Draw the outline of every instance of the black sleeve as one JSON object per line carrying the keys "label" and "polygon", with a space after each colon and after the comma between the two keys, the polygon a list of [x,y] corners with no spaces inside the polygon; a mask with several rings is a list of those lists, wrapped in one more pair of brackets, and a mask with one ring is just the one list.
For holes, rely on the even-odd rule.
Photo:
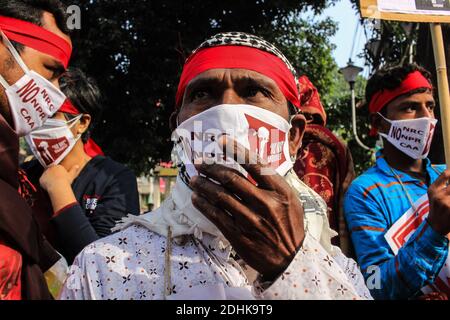
{"label": "black sleeve", "polygon": [[55,217],[52,220],[58,235],[58,241],[60,245],[61,254],[66,258],[70,265],[76,256],[84,247],[100,238],[86,216],[82,208],[78,203],[69,206],[64,209]]}
{"label": "black sleeve", "polygon": [[111,230],[120,219],[131,213],[135,215],[139,215],[139,197],[137,187],[137,181],[133,173],[127,169],[118,173],[106,188],[104,193],[98,202],[95,212],[92,217],[88,218],[80,205],[76,204],[65,209],[54,218],[52,220],[57,230],[60,241],[64,251],[63,254],[71,263],[75,257],[84,247],[100,238],[107,236],[111,234]]}
{"label": "black sleeve", "polygon": [[116,224],[120,220],[129,214],[138,215],[140,211],[139,208],[139,196],[137,186],[137,180],[133,173],[130,170],[126,169],[119,172],[111,183],[107,188],[102,196],[99,200],[94,215],[90,219],[92,225],[100,237],[104,237],[111,234],[111,230]]}

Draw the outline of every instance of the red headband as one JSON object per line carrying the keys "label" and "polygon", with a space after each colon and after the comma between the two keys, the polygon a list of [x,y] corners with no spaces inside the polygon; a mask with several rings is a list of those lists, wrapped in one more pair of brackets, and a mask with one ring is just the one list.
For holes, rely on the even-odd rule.
{"label": "red headband", "polygon": [[299,95],[294,76],[282,60],[270,53],[251,47],[229,45],[231,46],[219,46],[202,49],[190,57],[184,66],[177,92],[176,99],[176,107],[181,106],[185,90],[190,81],[200,74],[208,70],[215,69],[246,69],[254,71],[264,75],[274,80],[287,99],[296,107],[300,107]]}
{"label": "red headband", "polygon": [[[104,153],[100,147],[94,142],[92,138],[90,138],[84,145],[84,149],[87,154],[91,157],[95,157],[100,155],[104,157]],[[58,111],[59,112],[65,113],[73,115],[78,115],[82,113],[71,103],[69,99],[67,99]]]}
{"label": "red headband", "polygon": [[41,52],[52,56],[60,61],[66,69],[68,65],[72,52],[72,48],[69,42],[54,33],[47,30],[37,25],[25,21],[7,17],[0,16],[0,28],[8,38],[8,39],[19,43],[25,46],[30,47]]}
{"label": "red headband", "polygon": [[369,109],[370,113],[376,113],[380,111],[388,104],[400,96],[412,91],[419,89],[424,88],[432,90],[432,86],[428,80],[423,76],[421,72],[416,71],[409,74],[401,84],[399,87],[393,90],[382,90],[374,94],[371,100],[369,105]]}
{"label": "red headband", "polygon": [[[369,107],[369,113],[375,113],[380,112],[384,107],[397,98],[407,93],[415,90],[424,88],[432,90],[433,88],[429,81],[423,75],[420,71],[416,71],[409,74],[397,89],[391,90],[384,89],[374,94],[370,102]],[[372,128],[370,132],[370,136],[376,136],[378,132],[377,132],[376,128]]]}

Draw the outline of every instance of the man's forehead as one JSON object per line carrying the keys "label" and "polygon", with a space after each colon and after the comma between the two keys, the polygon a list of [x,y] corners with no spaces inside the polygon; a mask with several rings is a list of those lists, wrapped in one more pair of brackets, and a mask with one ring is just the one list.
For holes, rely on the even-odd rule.
{"label": "man's forehead", "polygon": [[429,102],[433,102],[435,101],[431,90],[428,90],[424,92],[415,93],[411,95],[407,95],[401,96],[396,99],[389,104],[392,106],[397,106],[402,105],[406,103],[418,103]]}
{"label": "man's forehead", "polygon": [[278,88],[276,82],[272,79],[262,74],[252,70],[246,69],[241,69],[235,68],[231,69],[227,69],[211,69],[203,72],[198,75],[190,81],[187,87],[188,89],[199,84],[203,84],[209,82],[221,82],[229,75],[232,81],[250,80],[263,83],[266,85],[270,85],[274,86]]}
{"label": "man's forehead", "polygon": [[55,18],[52,14],[48,12],[44,12],[42,18],[42,27],[47,30],[53,33],[67,41],[70,45],[72,48],[72,42],[70,36],[66,34],[59,29],[56,22]]}

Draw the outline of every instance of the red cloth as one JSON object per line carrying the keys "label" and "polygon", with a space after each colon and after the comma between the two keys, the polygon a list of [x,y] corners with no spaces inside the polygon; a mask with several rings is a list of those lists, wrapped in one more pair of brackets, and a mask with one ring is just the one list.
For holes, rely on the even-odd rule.
{"label": "red cloth", "polygon": [[[397,98],[407,93],[415,90],[424,88],[432,90],[433,88],[427,78],[426,79],[420,71],[416,71],[409,74],[401,84],[401,85],[393,90],[382,90],[374,94],[369,104],[369,113],[375,113],[380,112],[385,106]],[[370,136],[375,136],[379,132],[373,127],[370,132]]]}
{"label": "red cloth", "polygon": [[313,123],[318,124],[325,126],[327,118],[325,110],[321,102],[319,93],[316,87],[312,83],[307,76],[302,76],[299,78],[300,90],[300,98],[301,110],[305,113],[309,114],[313,116]]}
{"label": "red cloth", "polygon": [[20,253],[7,246],[0,241],[0,300],[21,300],[21,277],[22,261],[22,257]]}
{"label": "red cloth", "polygon": [[303,144],[298,154],[297,160],[294,166],[294,170],[301,180],[321,196],[327,204],[330,227],[338,233],[338,237],[333,239],[333,244],[341,247],[342,251],[348,255],[352,254],[351,245],[342,209],[343,205],[343,197],[351,182],[355,176],[351,154],[347,146],[342,143],[331,131],[320,125],[308,125],[303,140]]}
{"label": "red cloth", "polygon": [[[96,144],[92,138],[90,138],[84,145],[84,151],[92,158],[100,155],[104,156],[104,153],[100,147]],[[66,100],[59,110],[59,112],[61,112],[74,115],[79,115],[81,112],[71,103],[69,99],[66,99]]]}
{"label": "red cloth", "polygon": [[0,28],[9,40],[15,41],[25,46],[32,48],[41,52],[52,56],[61,62],[66,69],[68,67],[72,51],[72,47],[70,43],[56,34],[45,29],[37,25],[25,21],[7,17],[0,16]]}
{"label": "red cloth", "polygon": [[176,107],[181,106],[185,90],[190,81],[205,71],[213,69],[245,69],[254,71],[266,76],[274,80],[288,101],[290,101],[294,106],[299,107],[300,105],[298,88],[294,76],[283,61],[275,55],[255,48],[242,46],[224,46],[212,47],[201,49],[188,58],[184,66],[177,92],[176,99]]}

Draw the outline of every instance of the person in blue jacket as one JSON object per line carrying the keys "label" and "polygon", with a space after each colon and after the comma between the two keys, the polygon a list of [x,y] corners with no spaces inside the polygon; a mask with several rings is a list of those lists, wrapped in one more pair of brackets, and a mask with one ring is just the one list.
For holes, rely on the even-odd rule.
{"label": "person in blue jacket", "polygon": [[[380,134],[383,139],[384,148],[378,152],[376,164],[355,180],[351,185],[345,197],[344,204],[345,216],[349,227],[357,258],[372,294],[375,299],[414,299],[422,296],[421,289],[434,283],[447,258],[449,242],[446,236],[450,231],[450,188],[447,188],[450,172],[442,165],[432,165],[427,157],[437,121],[434,113],[435,101],[429,72],[414,64],[381,69],[369,79],[366,90],[366,100],[369,105],[369,109],[373,135]],[[385,238],[386,233],[402,215],[415,205],[416,201],[427,193],[430,204],[429,215],[395,255]],[[434,296],[441,298],[445,296],[440,293]]]}

